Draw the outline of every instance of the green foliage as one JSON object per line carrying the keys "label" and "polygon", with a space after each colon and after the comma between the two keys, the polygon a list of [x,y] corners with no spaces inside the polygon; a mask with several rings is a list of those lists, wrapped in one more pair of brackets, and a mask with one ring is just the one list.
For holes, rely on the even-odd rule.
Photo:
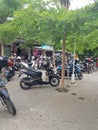
{"label": "green foliage", "polygon": [[8,17],[13,17],[13,12],[18,9],[20,8],[20,1],[18,0],[1,0],[0,3],[0,24],[5,23]]}
{"label": "green foliage", "polygon": [[52,8],[48,10],[49,9],[43,8],[43,7],[39,5],[35,6],[35,9],[33,5],[32,5],[26,9],[15,13],[14,20],[12,22],[12,26],[13,24],[16,28],[16,32],[18,32],[18,36],[21,37],[25,38],[26,39],[26,43],[28,43],[28,45],[33,45],[35,43],[40,44],[44,42],[44,43],[48,42],[46,43],[53,45],[53,43],[57,43],[58,42],[59,44],[62,38],[62,30],[60,30],[60,26],[61,26],[59,22],[60,22],[60,17],[57,16],[62,14],[56,10]]}
{"label": "green foliage", "polygon": [[15,10],[19,7],[19,0],[3,0],[4,5],[10,9]]}
{"label": "green foliage", "polygon": [[[27,46],[31,47],[35,44],[40,44],[45,43],[49,45],[53,45],[56,49],[62,49],[62,41],[64,33],[65,31],[66,43],[66,49],[70,51],[73,51],[74,42],[76,42],[76,49],[77,53],[84,53],[82,52],[87,51],[94,50],[94,53],[97,47],[98,49],[98,36],[97,38],[98,30],[98,11],[94,4],[85,8],[79,10],[73,11],[69,10],[69,11],[64,8],[60,8],[60,6],[57,6],[58,4],[58,0],[53,0],[53,2],[57,4],[56,5],[56,6],[49,6],[52,1],[52,0],[47,2],[40,0],[21,0],[21,5],[25,4],[26,3],[30,3],[28,7],[28,8],[23,9],[15,11],[14,14],[13,20],[8,22],[9,21],[4,22],[7,16],[6,11],[2,12],[6,6],[10,6],[10,10],[13,7],[13,10],[17,9],[16,8],[14,4],[11,7],[9,2],[14,2],[12,0],[7,1],[3,0],[7,3],[6,4],[2,3],[3,5],[2,7],[0,4],[0,11],[1,9],[0,17],[1,23],[5,23],[0,25],[0,41],[4,42],[5,43],[9,43],[15,39],[16,37],[20,37],[25,39],[25,44],[22,46]],[[18,10],[19,6],[18,3],[16,5]],[[18,0],[13,0],[17,2],[18,2],[20,1]]]}
{"label": "green foliage", "polygon": [[[76,39],[77,47],[77,51],[79,52],[83,52],[85,50],[87,51],[96,49],[98,46],[98,39],[97,35],[98,31],[98,12],[97,10],[93,10],[92,5],[91,7],[87,7],[84,9],[78,10],[76,13],[76,18],[74,22],[73,23],[74,29],[73,29],[74,31],[72,36],[67,36],[69,37],[68,39],[70,38],[70,40],[67,41],[69,42],[69,41],[71,42],[71,38],[73,42],[74,40],[72,39]],[[69,47],[70,49],[70,46]]]}
{"label": "green foliage", "polygon": [[0,27],[0,42],[10,44],[14,39],[15,41],[15,36],[16,38],[14,28],[10,26],[7,24],[1,24]]}

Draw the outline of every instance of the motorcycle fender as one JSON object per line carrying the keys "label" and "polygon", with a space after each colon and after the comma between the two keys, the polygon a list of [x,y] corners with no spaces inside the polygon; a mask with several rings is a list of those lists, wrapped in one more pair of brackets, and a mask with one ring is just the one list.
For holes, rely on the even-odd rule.
{"label": "motorcycle fender", "polygon": [[2,88],[1,90],[0,88],[0,95],[2,95],[6,97],[7,98],[9,98],[8,90],[6,88]]}

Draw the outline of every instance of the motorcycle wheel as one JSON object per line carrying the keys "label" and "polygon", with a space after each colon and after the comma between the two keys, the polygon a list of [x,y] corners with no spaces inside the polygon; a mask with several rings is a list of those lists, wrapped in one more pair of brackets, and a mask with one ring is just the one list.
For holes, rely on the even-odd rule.
{"label": "motorcycle wheel", "polygon": [[29,83],[30,79],[31,78],[25,77],[21,79],[23,80],[20,81],[20,87],[25,90],[30,89],[31,88],[31,84]]}
{"label": "motorcycle wheel", "polygon": [[78,78],[81,79],[83,78],[83,74],[81,72],[77,74]]}
{"label": "motorcycle wheel", "polygon": [[49,81],[51,86],[54,87],[58,86],[60,81],[59,82],[59,77],[51,77]]}
{"label": "motorcycle wheel", "polygon": [[15,116],[16,114],[16,109],[13,103],[10,98],[3,97],[4,102],[6,106],[6,107],[11,114]]}
{"label": "motorcycle wheel", "polygon": [[91,72],[91,66],[88,66],[87,69],[88,74],[92,73]]}

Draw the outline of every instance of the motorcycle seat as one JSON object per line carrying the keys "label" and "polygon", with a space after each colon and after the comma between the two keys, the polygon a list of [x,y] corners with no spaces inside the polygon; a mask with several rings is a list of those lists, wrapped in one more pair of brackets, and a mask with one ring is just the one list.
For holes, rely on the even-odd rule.
{"label": "motorcycle seat", "polygon": [[28,67],[28,65],[24,63],[22,63],[22,68],[27,71],[28,71],[28,75],[29,73],[32,77],[32,75],[35,77],[41,77],[42,76],[42,72],[34,69],[30,67]]}
{"label": "motorcycle seat", "polygon": [[41,77],[42,76],[42,72],[34,69],[28,68],[28,71],[30,75],[34,75],[34,77],[38,76],[36,77]]}
{"label": "motorcycle seat", "polygon": [[34,69],[34,71],[32,68],[32,72],[36,73],[41,76],[42,76],[42,72]]}

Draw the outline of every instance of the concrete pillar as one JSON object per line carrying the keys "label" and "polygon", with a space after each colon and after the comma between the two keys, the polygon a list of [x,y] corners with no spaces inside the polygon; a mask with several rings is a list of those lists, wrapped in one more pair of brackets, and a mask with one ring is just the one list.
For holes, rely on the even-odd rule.
{"label": "concrete pillar", "polygon": [[1,44],[1,56],[4,56],[4,44]]}

